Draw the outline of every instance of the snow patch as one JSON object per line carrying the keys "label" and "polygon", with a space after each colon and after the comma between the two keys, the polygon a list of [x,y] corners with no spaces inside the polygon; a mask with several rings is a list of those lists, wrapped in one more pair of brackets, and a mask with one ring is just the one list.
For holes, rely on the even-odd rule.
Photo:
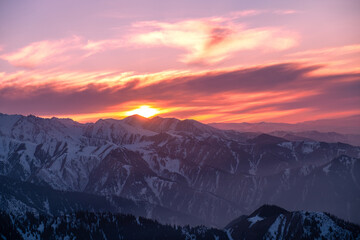
{"label": "snow patch", "polygon": [[247,221],[249,221],[251,223],[249,227],[250,228],[256,223],[265,219],[257,215],[255,216],[247,219]]}
{"label": "snow patch", "polygon": [[320,146],[319,142],[304,142],[302,146],[302,152],[305,154],[309,154],[313,152],[320,147]]}
{"label": "snow patch", "polygon": [[278,146],[289,149],[290,150],[294,149],[293,148],[293,146],[292,142],[281,142],[283,143],[279,143]]}
{"label": "snow patch", "polygon": [[327,175],[330,171],[331,164],[329,164],[322,169],[326,174]]}

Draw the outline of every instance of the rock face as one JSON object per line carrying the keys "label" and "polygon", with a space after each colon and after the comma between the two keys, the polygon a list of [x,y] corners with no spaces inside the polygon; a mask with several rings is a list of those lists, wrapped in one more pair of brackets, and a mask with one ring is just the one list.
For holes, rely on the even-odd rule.
{"label": "rock face", "polygon": [[[266,203],[277,204],[291,210],[300,209],[329,212],[348,220],[360,223],[360,217],[354,213],[359,212],[360,192],[360,148],[340,143],[329,143],[306,140],[292,141],[265,134],[255,136],[239,132],[219,130],[192,120],[182,120],[156,117],[151,119],[134,116],[121,120],[105,119],[92,124],[81,124],[68,119],[44,119],[33,116],[8,115],[0,114],[0,171],[1,175],[37,185],[44,185],[56,190],[78,192],[101,196],[112,202],[120,198],[145,203],[149,206],[142,214],[168,222],[169,211],[198,219],[202,224],[222,227],[232,219],[243,214],[248,214],[254,209]],[[160,214],[154,213],[154,206],[166,209]],[[172,222],[181,222],[175,213]]]}

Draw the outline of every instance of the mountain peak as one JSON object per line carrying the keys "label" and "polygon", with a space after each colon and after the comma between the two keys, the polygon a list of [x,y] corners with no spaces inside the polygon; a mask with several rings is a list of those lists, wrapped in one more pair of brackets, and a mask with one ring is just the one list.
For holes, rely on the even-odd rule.
{"label": "mountain peak", "polygon": [[141,116],[137,114],[133,115],[127,117],[121,120],[125,123],[132,126],[136,127],[141,126],[149,120],[148,118]]}
{"label": "mountain peak", "polygon": [[249,141],[249,142],[259,144],[266,144],[264,145],[273,144],[277,144],[283,142],[287,141],[286,140],[282,138],[277,137],[267,134],[261,134],[250,140]]}
{"label": "mountain peak", "polygon": [[278,206],[274,205],[269,205],[265,204],[256,210],[251,214],[248,216],[251,217],[258,216],[264,218],[272,217],[273,216],[277,216],[281,214],[284,214],[289,213],[288,211]]}

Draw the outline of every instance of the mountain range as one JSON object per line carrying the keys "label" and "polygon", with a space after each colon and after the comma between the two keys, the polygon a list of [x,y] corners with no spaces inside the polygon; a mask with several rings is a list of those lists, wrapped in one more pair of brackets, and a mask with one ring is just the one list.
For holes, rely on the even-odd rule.
{"label": "mountain range", "polygon": [[49,217],[79,211],[123,213],[155,219],[164,224],[181,224],[202,225],[222,228],[234,219],[242,215],[250,215],[256,209],[265,204],[276,204],[291,211],[300,210],[322,212],[328,212],[349,221],[360,223],[360,205],[360,147],[338,142],[330,143],[307,138],[291,139],[286,136],[223,130],[192,120],[184,120],[156,117],[149,119],[134,115],[122,120],[106,119],[92,123],[82,124],[69,119],[46,119],[33,116],[10,115],[0,114],[0,206],[3,211],[18,216],[24,216],[26,211],[36,214],[44,214]]}
{"label": "mountain range", "polygon": [[210,126],[225,130],[232,130],[242,132],[247,132],[252,134],[255,136],[264,133],[284,138],[290,141],[295,141],[300,140],[309,141],[313,140],[317,141],[333,143],[339,142],[346,143],[351,145],[360,146],[360,115],[356,115],[351,117],[336,119],[328,119],[304,122],[294,124],[282,123],[261,122],[259,123],[211,123]]}
{"label": "mountain range", "polygon": [[360,115],[352,115],[352,116],[330,119],[321,119],[317,120],[294,123],[280,123],[266,122],[250,123],[246,122],[238,123],[210,123],[209,125],[220,129],[229,130],[235,130],[243,132],[256,132],[269,133],[278,131],[293,132],[309,132],[314,131],[325,133],[331,132],[336,133],[343,135],[360,135]]}

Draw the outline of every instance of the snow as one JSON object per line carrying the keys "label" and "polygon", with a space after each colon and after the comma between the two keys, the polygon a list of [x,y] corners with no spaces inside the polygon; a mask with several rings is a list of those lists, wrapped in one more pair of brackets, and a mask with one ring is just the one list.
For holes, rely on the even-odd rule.
{"label": "snow", "polygon": [[49,215],[50,213],[50,208],[48,199],[47,198],[44,202],[44,208]]}
{"label": "snow", "polygon": [[329,164],[322,169],[327,175],[330,171],[331,163]]}
{"label": "snow", "polygon": [[289,179],[290,175],[290,170],[288,167],[286,170],[285,168],[283,175],[285,179]]}
{"label": "snow", "polygon": [[302,146],[302,151],[304,154],[308,154],[313,152],[320,147],[320,146],[319,142],[304,142]]}
{"label": "snow", "polygon": [[142,225],[139,219],[139,217],[136,217],[136,221],[138,225]]}
{"label": "snow", "polygon": [[0,136],[1,134],[1,133],[5,135],[10,135],[13,125],[22,117],[19,115],[10,115],[0,114]]}
{"label": "snow", "polygon": [[290,150],[294,149],[293,148],[293,146],[292,142],[281,142],[283,143],[279,143],[278,146],[289,149]]}
{"label": "snow", "polygon": [[160,165],[162,171],[166,169],[167,170],[170,172],[180,173],[180,161],[177,159],[172,159],[167,157],[167,158],[162,159],[165,161],[161,161],[159,162],[164,163]]}
{"label": "snow", "polygon": [[250,228],[256,223],[265,219],[257,215],[255,216],[247,219],[247,221],[249,221],[251,223],[249,227]]}
{"label": "snow", "polygon": [[341,163],[347,167],[349,168],[350,167],[354,165],[355,161],[355,159],[343,156],[339,159],[340,163]]}
{"label": "snow", "polygon": [[234,231],[231,229],[225,229],[225,231],[229,240],[234,240],[232,237],[231,233]]}
{"label": "snow", "polygon": [[17,232],[18,231],[21,236],[22,234],[23,239],[30,240],[40,240],[40,237],[38,233],[34,233],[30,231],[21,232],[23,231],[19,228],[17,228]]}
{"label": "snow", "polygon": [[303,176],[307,176],[311,173],[312,169],[313,166],[307,165],[303,166],[300,168],[300,174]]}
{"label": "snow", "polygon": [[39,226],[37,230],[42,233],[44,232],[44,224],[42,221],[39,225]]}
{"label": "snow", "polygon": [[[271,239],[284,239],[280,236],[283,234],[283,228],[282,223],[285,219],[284,215],[280,214],[276,219],[273,224],[269,227],[268,232],[265,234],[265,238],[270,240]],[[279,231],[279,227],[281,227],[280,230],[280,232],[277,231]]]}
{"label": "snow", "polygon": [[[347,237],[345,236],[349,236],[351,235],[350,231],[344,229],[338,226],[330,217],[325,214],[321,212],[310,212],[300,211],[301,217],[302,215],[303,222],[307,219],[308,221],[313,222],[316,224],[319,229],[320,240],[322,238],[321,237],[325,239],[336,239],[336,235],[338,234],[346,239]],[[304,235],[303,237],[306,238],[306,235],[309,235],[312,233],[311,226],[307,226],[304,230],[305,230]],[[332,231],[329,231],[331,227]]]}
{"label": "snow", "polygon": [[249,162],[250,168],[248,172],[250,173],[248,174],[255,175],[256,175],[258,166],[260,162],[261,161],[264,154],[265,153],[261,153],[258,159],[254,161],[251,161]]}

